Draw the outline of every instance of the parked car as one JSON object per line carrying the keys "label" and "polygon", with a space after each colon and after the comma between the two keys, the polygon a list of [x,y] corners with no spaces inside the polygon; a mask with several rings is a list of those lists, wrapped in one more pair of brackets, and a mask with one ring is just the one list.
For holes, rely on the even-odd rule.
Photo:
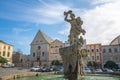
{"label": "parked car", "polygon": [[14,64],[12,63],[7,63],[1,66],[4,68],[13,68],[14,66]]}
{"label": "parked car", "polygon": [[56,67],[54,66],[49,66],[49,70],[51,71],[55,71],[56,69]]}
{"label": "parked car", "polygon": [[103,72],[115,72],[113,70],[106,68],[105,69],[104,67]]}
{"label": "parked car", "polygon": [[95,69],[95,72],[104,72],[100,69]]}
{"label": "parked car", "polygon": [[37,71],[41,68],[39,66],[35,66],[35,67],[30,68],[30,71]]}
{"label": "parked car", "polygon": [[109,69],[108,68],[107,72],[115,72],[113,70]]}
{"label": "parked car", "polygon": [[120,69],[117,69],[118,72],[120,72]]}
{"label": "parked car", "polygon": [[59,72],[63,72],[64,70],[65,69],[61,66],[57,68],[58,73]]}
{"label": "parked car", "polygon": [[83,71],[86,72],[91,72],[90,68],[84,68]]}
{"label": "parked car", "polygon": [[49,67],[50,66],[44,66],[42,67],[37,71],[42,72],[50,72],[51,71]]}

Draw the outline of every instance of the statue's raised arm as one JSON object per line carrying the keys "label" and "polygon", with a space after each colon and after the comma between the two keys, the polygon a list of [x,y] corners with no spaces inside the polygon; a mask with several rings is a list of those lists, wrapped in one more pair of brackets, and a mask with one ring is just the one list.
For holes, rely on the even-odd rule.
{"label": "statue's raised arm", "polygon": [[64,12],[65,18],[64,19],[65,21],[69,22],[73,19],[71,18],[72,19],[68,19],[68,15],[71,15],[72,13],[72,11],[70,9],[68,12]]}

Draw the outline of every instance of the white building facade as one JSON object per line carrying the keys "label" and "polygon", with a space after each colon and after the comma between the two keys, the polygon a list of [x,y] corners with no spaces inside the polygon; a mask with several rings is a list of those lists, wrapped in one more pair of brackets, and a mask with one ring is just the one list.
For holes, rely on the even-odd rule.
{"label": "white building facade", "polygon": [[[31,61],[33,65],[50,65],[52,60],[59,59],[57,60],[61,60],[62,59],[58,57],[60,57],[59,50],[56,52],[57,55],[51,53],[54,51],[52,46],[54,46],[54,43],[57,44],[63,45],[61,46],[64,47],[64,44],[58,40],[57,42],[55,39],[55,41],[39,30],[36,35],[31,44],[29,45],[31,45],[30,54],[31,58],[30,61]],[[55,47],[58,48],[60,47]]]}

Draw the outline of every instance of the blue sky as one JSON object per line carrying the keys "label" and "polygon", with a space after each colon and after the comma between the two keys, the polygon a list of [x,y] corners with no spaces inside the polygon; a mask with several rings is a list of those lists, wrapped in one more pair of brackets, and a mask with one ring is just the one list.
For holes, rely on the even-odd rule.
{"label": "blue sky", "polygon": [[118,0],[0,0],[0,40],[2,40],[10,44],[14,45],[14,50],[20,49],[24,54],[30,54],[30,44],[32,41],[38,30],[40,30],[49,36],[54,39],[58,39],[64,42],[65,41],[67,41],[67,35],[69,34],[70,24],[64,21],[64,17],[63,13],[64,11],[73,10],[73,11],[76,15],[81,17],[83,21],[83,25],[82,26],[86,31],[87,32],[85,36],[86,39],[88,44],[95,43],[109,44],[111,41],[113,39],[120,34],[120,5],[120,1]]}

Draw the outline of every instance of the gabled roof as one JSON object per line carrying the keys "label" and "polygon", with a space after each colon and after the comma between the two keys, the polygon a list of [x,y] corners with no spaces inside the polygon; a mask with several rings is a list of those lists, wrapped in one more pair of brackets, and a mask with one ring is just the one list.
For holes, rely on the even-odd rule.
{"label": "gabled roof", "polygon": [[42,35],[48,43],[50,43],[54,41],[53,39],[48,36],[44,33],[39,30],[40,31]]}
{"label": "gabled roof", "polygon": [[62,41],[56,39],[56,41],[55,39],[52,43],[56,42],[63,43]]}
{"label": "gabled roof", "polygon": [[0,42],[8,45],[13,46],[13,45],[7,43],[1,40],[0,41]]}
{"label": "gabled roof", "polygon": [[39,30],[36,35],[31,44],[34,44],[35,39],[38,37],[40,39],[41,36],[47,43],[49,43],[53,42],[53,39],[48,36],[44,33]]}

